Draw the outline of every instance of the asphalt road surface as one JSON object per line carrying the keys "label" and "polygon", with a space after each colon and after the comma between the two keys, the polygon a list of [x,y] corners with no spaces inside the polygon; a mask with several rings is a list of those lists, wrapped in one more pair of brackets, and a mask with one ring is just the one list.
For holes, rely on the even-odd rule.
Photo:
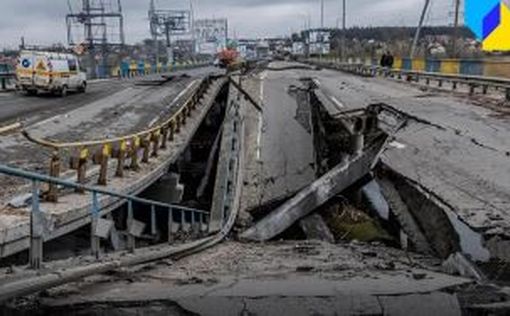
{"label": "asphalt road surface", "polygon": [[[71,93],[65,98],[58,97],[47,93],[36,96],[27,96],[23,93],[7,92],[0,92],[0,126],[15,121],[21,121],[29,124],[49,117],[67,112],[107,97],[113,94],[132,86],[135,79],[125,80],[109,79],[105,80],[89,81],[87,93]],[[212,72],[217,72],[218,70],[212,67],[205,67],[196,69],[184,71],[180,71],[170,74],[178,76],[185,73],[191,76],[198,76]],[[157,77],[157,75],[153,75],[149,77]]]}
{"label": "asphalt road surface", "polygon": [[[172,73],[179,76],[185,73],[192,77],[170,82],[161,87],[134,87],[134,81],[130,80],[125,81],[115,80],[102,81],[91,83],[88,93],[72,95],[66,98],[62,98],[46,96],[38,97],[29,97],[9,93],[0,95],[0,109],[6,116],[0,117],[0,126],[4,125],[8,117],[14,117],[24,123],[24,128],[30,131],[45,133],[45,135],[35,135],[54,137],[64,140],[90,140],[132,131],[159,118],[163,108],[172,101],[159,99],[165,97],[172,98],[179,94],[178,87],[185,88],[187,82],[192,81],[194,77],[199,77],[218,70],[212,67],[206,67],[197,69]],[[51,156],[50,151],[29,141],[16,130],[0,136],[0,163],[36,172],[47,173],[48,163]],[[0,175],[0,199],[11,196],[17,192],[22,181],[17,179],[6,177]],[[144,99],[129,100],[130,104],[116,104],[112,98],[115,94],[125,94],[132,90],[139,90],[153,95]],[[116,116],[108,115],[116,112]],[[106,112],[105,107],[111,109]],[[114,111],[115,107],[120,110]]]}
{"label": "asphalt road surface", "polygon": [[294,194],[299,190],[315,180],[313,137],[311,133],[310,118],[310,111],[305,100],[300,100],[298,95],[288,90],[290,86],[299,86],[300,72],[278,72],[268,71],[261,74],[262,87],[260,92],[265,106],[263,116],[260,158],[262,162],[263,186],[261,204],[284,198]]}
{"label": "asphalt road surface", "polygon": [[487,234],[499,234],[510,236],[510,167],[510,117],[504,109],[497,111],[484,107],[482,101],[464,96],[433,90],[384,79],[364,78],[330,70],[323,70],[312,75],[318,80],[320,88],[333,99],[339,111],[361,108],[370,104],[382,102],[421,119],[426,122],[415,122],[396,135],[396,138],[382,158],[384,163],[405,176],[415,181],[438,196],[460,216],[461,220],[477,231]]}

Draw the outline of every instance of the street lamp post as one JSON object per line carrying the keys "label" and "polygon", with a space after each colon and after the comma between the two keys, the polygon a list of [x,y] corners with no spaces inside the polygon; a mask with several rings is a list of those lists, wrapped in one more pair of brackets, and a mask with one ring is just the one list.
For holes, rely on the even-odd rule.
{"label": "street lamp post", "polygon": [[343,60],[345,59],[345,55],[346,35],[346,0],[342,0],[342,33],[341,52],[341,59]]}

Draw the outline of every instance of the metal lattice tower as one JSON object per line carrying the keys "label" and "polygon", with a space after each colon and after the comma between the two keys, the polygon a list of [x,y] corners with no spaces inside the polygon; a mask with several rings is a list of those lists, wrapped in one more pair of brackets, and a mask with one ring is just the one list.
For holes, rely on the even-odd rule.
{"label": "metal lattice tower", "polygon": [[103,61],[103,66],[106,67],[107,57],[110,51],[116,47],[121,47],[125,45],[124,24],[121,0],[68,0],[69,13],[66,17],[68,44],[75,47],[80,46],[86,48],[91,58],[91,68],[94,69],[96,59]]}
{"label": "metal lattice tower", "polygon": [[162,37],[166,38],[167,58],[169,63],[173,63],[173,56],[172,37],[192,34],[192,17],[191,2],[190,5],[190,10],[162,10],[156,9],[155,1],[151,0],[148,15],[149,15],[150,29],[154,44],[154,58],[156,63],[159,63],[159,47],[158,38]]}

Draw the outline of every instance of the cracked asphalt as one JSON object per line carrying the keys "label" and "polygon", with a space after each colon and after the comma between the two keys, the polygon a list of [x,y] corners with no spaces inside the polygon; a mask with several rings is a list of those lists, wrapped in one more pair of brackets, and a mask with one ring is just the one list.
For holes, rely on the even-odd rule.
{"label": "cracked asphalt", "polygon": [[323,92],[339,101],[341,111],[360,108],[375,103],[385,103],[411,115],[431,123],[415,122],[396,135],[395,143],[385,153],[382,158],[383,163],[432,192],[450,206],[460,219],[476,231],[484,234],[510,236],[510,133],[510,118],[507,107],[484,106],[492,101],[488,99],[470,98],[466,95],[450,93],[395,81],[378,78],[364,78],[330,70],[323,70],[312,75],[317,78]]}

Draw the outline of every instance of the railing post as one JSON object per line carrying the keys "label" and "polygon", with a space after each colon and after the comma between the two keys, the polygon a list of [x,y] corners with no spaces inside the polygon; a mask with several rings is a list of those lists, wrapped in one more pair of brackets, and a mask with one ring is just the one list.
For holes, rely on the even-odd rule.
{"label": "railing post", "polygon": [[175,127],[174,131],[175,133],[179,133],[180,132],[181,124],[181,120],[180,115],[177,115],[175,119]]}
{"label": "railing post", "polygon": [[157,131],[153,133],[152,132],[151,138],[152,144],[153,142],[153,147],[151,156],[154,157],[158,157],[158,150],[160,145],[159,143],[160,133],[161,132]]}
{"label": "railing post", "polygon": [[[61,177],[60,176],[60,156],[58,151],[54,151],[52,157],[50,164],[50,177],[57,178]],[[54,183],[50,182],[49,185],[47,196],[47,201],[56,203],[57,201],[58,203],[58,186]]]}
{"label": "railing post", "polygon": [[156,209],[155,205],[151,205],[151,235],[154,236],[157,234],[156,219]]}
{"label": "railing post", "polygon": [[118,152],[118,156],[117,158],[118,160],[116,173],[116,177],[122,177],[124,176],[124,172],[125,162],[126,152],[127,146],[126,141],[122,141],[120,144]]}
{"label": "railing post", "polygon": [[170,244],[174,242],[173,231],[173,208],[169,208],[168,213],[168,243],[170,243]]}
{"label": "railing post", "polygon": [[188,112],[187,108],[184,108],[182,113],[181,116],[182,123],[181,121],[182,126],[185,126],[187,121],[187,116],[188,116],[187,112]]}
{"label": "railing post", "polygon": [[97,193],[96,191],[92,192],[92,207],[91,234],[91,246],[92,256],[93,256],[97,259],[99,259],[100,255],[100,240],[98,236],[96,234],[99,216],[99,205]]}
{"label": "railing post", "polygon": [[183,210],[181,210],[181,216],[180,227],[182,232],[185,232],[185,211]]}
{"label": "railing post", "polygon": [[147,163],[149,162],[150,152],[150,145],[151,143],[150,138],[148,138],[147,136],[143,138],[142,141],[141,145],[143,149],[143,152],[142,163]]}
{"label": "railing post", "polygon": [[169,134],[168,139],[169,141],[173,141],[174,140],[175,130],[174,123],[170,123],[169,130]]}
{"label": "railing post", "polygon": [[200,225],[199,227],[199,231],[201,235],[203,234],[205,230],[204,229],[204,215],[201,211],[199,215],[199,221]]}
{"label": "railing post", "polygon": [[131,150],[130,154],[131,162],[130,169],[134,171],[138,171],[140,169],[140,165],[138,162],[138,150],[140,147],[140,139],[139,137],[135,137],[133,140],[133,144],[131,146]]}
{"label": "railing post", "polygon": [[165,150],[167,148],[168,132],[169,134],[168,127],[167,128],[166,126],[162,128],[162,132],[161,147],[162,150]]}
{"label": "railing post", "polygon": [[30,243],[29,258],[30,256],[30,265],[32,269],[40,269],[43,259],[43,238],[44,232],[43,217],[40,208],[38,181],[34,180],[32,183],[32,210],[30,220],[31,220]]}
{"label": "railing post", "polygon": [[100,169],[98,181],[98,185],[105,186],[107,185],[108,164],[109,157],[111,153],[110,152],[110,148],[108,144],[105,144],[101,150],[100,155],[100,162],[99,160],[100,165]]}
{"label": "railing post", "polygon": [[469,95],[473,95],[475,92],[475,86],[474,84],[470,84],[469,87]]}
{"label": "railing post", "polygon": [[197,225],[196,218],[195,219],[196,212],[195,211],[191,211],[191,230],[193,238],[198,238],[200,230],[199,231],[199,226]]}
{"label": "railing post", "polygon": [[[87,162],[88,157],[89,153],[87,148],[81,148],[79,152],[77,174],[77,183],[81,184],[85,184],[86,180]],[[75,191],[78,193],[84,193],[84,190],[78,187]]]}
{"label": "railing post", "polygon": [[136,245],[135,244],[135,237],[132,233],[134,217],[133,210],[133,204],[132,200],[128,200],[127,221],[127,233],[128,231],[127,239],[127,243],[128,251],[132,253],[134,253]]}

